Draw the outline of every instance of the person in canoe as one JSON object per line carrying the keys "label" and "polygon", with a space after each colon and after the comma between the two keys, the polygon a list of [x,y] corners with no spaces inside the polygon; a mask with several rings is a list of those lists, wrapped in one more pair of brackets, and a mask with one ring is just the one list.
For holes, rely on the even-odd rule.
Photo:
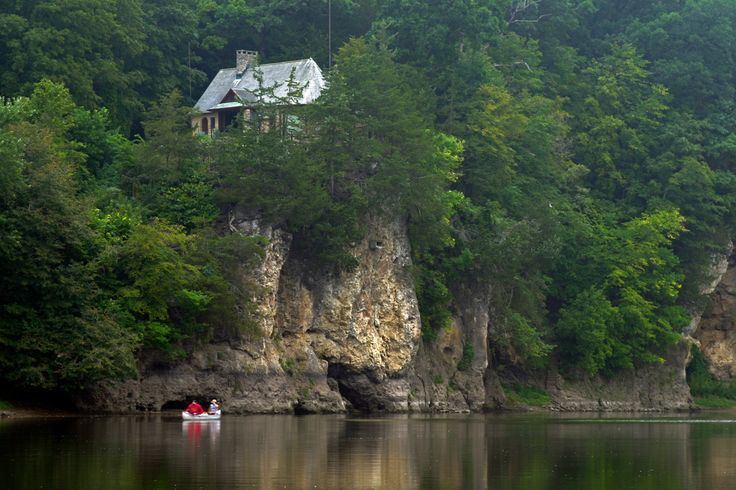
{"label": "person in canoe", "polygon": [[186,409],[186,412],[193,415],[202,415],[204,412],[204,410],[200,404],[195,400],[193,400]]}
{"label": "person in canoe", "polygon": [[209,411],[207,412],[211,415],[215,415],[220,409],[219,403],[218,403],[216,399],[212,399],[209,406]]}

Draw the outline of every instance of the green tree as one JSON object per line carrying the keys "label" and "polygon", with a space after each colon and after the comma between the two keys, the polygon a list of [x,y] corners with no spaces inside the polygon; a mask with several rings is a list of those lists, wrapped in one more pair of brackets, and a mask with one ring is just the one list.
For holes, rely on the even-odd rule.
{"label": "green tree", "polygon": [[135,372],[135,351],[139,339],[115,321],[114,313],[101,304],[102,292],[96,283],[96,274],[92,262],[96,250],[95,235],[90,226],[92,211],[89,201],[80,194],[78,178],[84,161],[81,145],[67,139],[67,133],[72,126],[75,108],[67,90],[49,82],[41,82],[28,99],[4,100],[0,108],[0,136],[3,155],[2,176],[3,194],[0,200],[0,226],[2,230],[2,244],[0,248],[0,295],[3,299],[0,317],[0,363],[3,380],[21,387],[41,389],[75,389],[97,380],[123,377]]}
{"label": "green tree", "polygon": [[[367,213],[383,213],[400,218],[408,217],[415,245],[421,247],[434,240],[449,240],[449,219],[454,198],[446,188],[455,178],[462,148],[457,140],[432,130],[432,122],[424,108],[422,88],[416,86],[410,72],[392,60],[390,52],[361,39],[354,39],[341,48],[336,68],[329,76],[329,85],[315,105],[302,109],[280,104],[258,107],[254,119],[216,141],[215,158],[224,177],[219,199],[225,205],[239,204],[255,215],[295,233],[295,243],[321,262],[348,268],[354,263],[347,246],[362,236],[360,222]],[[288,131],[276,130],[275,121],[294,121]],[[261,123],[264,119],[270,121],[267,128]]]}
{"label": "green tree", "polygon": [[577,242],[577,255],[567,255],[565,263],[568,268],[560,279],[569,301],[560,311],[555,329],[556,337],[559,341],[561,358],[568,366],[577,366],[592,374],[602,371],[609,374],[619,369],[630,368],[643,363],[664,362],[663,356],[665,349],[679,338],[679,334],[689,321],[688,313],[677,301],[684,276],[678,269],[678,260],[670,245],[684,229],[682,216],[675,210],[662,210],[639,217],[614,228],[601,224],[591,228],[587,242]]}
{"label": "green tree", "polygon": [[145,130],[146,138],[137,138],[132,157],[120,170],[123,187],[131,197],[143,205],[146,217],[158,216],[191,230],[211,223],[218,213],[214,201],[214,185],[210,162],[206,155],[208,141],[194,137],[190,123],[191,109],[185,106],[181,95],[177,90],[163,97],[146,112],[142,123]]}
{"label": "green tree", "polygon": [[5,48],[3,58],[10,70],[3,70],[2,87],[5,94],[17,94],[29,91],[37,80],[46,77],[74,88],[72,94],[76,102],[87,107],[98,107],[105,103],[118,123],[127,123],[142,106],[133,89],[140,75],[125,68],[125,61],[137,57],[144,48],[140,2],[133,0],[120,0],[113,2],[101,0],[65,0],[59,1],[39,0],[30,2],[6,2],[0,13],[13,31],[13,39]]}

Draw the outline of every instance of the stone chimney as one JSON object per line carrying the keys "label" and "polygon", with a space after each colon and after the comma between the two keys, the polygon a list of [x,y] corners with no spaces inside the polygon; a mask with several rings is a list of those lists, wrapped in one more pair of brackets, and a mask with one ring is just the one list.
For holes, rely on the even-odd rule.
{"label": "stone chimney", "polygon": [[249,66],[257,65],[258,51],[242,50],[236,50],[236,73],[238,77],[242,76],[242,75],[246,70]]}

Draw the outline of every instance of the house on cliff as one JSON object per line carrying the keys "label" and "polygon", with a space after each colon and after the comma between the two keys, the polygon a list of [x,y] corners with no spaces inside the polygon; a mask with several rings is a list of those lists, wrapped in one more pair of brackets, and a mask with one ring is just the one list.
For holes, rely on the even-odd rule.
{"label": "house on cliff", "polygon": [[[312,103],[320,94],[325,85],[321,69],[312,58],[264,64],[258,64],[258,52],[239,49],[236,53],[236,67],[220,69],[195,105],[195,114],[192,118],[192,126],[195,132],[202,134],[212,134],[229,126],[242,110],[246,118],[250,117],[252,109],[263,103],[279,104],[284,103],[299,105]],[[295,85],[301,89],[296,97],[289,96]]]}

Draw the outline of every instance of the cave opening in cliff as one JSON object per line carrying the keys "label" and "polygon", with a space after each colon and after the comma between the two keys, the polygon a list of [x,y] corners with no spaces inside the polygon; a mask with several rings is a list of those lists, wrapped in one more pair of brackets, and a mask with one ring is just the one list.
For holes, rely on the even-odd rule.
{"label": "cave opening in cliff", "polygon": [[304,404],[300,399],[299,401],[297,401],[293,407],[294,413],[296,415],[306,415],[312,413]]}
{"label": "cave opening in cliff", "polygon": [[337,363],[328,363],[328,377],[334,379],[337,384],[338,390],[342,398],[348,402],[355,410],[362,412],[371,412],[372,408],[369,397],[357,387],[354,379],[356,375],[350,372],[344,365]]}

